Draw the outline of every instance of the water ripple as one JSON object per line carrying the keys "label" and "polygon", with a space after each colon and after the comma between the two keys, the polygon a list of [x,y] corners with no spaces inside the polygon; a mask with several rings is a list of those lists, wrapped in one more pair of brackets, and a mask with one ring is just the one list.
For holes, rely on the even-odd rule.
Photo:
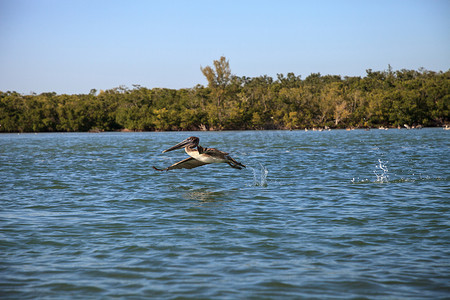
{"label": "water ripple", "polygon": [[[416,299],[448,297],[450,272],[449,263],[449,155],[450,142],[447,131],[424,129],[419,131],[354,131],[306,132],[294,131],[208,132],[0,135],[0,289],[4,298],[37,299],[79,298],[84,299],[113,298],[136,299],[149,298],[236,299],[363,298]],[[249,167],[239,171],[223,165],[209,165],[195,169],[161,173],[152,171],[151,165],[165,165],[187,157],[182,151],[164,157],[160,150],[193,134],[200,136],[202,144],[227,151]]]}

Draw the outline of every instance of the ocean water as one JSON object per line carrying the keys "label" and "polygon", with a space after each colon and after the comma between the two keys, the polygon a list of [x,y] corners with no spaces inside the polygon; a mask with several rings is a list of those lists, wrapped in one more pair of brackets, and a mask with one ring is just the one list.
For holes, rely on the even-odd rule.
{"label": "ocean water", "polygon": [[[102,133],[1,134],[0,139],[0,299],[251,299],[449,299],[450,292],[450,132],[439,129],[327,131],[323,132],[275,131]],[[248,166],[241,171],[224,164],[208,165],[189,170],[155,171],[151,166],[166,167],[188,156],[184,151],[160,152],[192,135],[199,136],[201,146],[213,147],[230,153],[233,158]]]}

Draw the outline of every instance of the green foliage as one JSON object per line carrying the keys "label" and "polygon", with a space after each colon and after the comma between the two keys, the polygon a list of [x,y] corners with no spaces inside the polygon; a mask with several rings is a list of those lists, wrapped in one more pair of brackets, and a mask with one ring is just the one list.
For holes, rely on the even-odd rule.
{"label": "green foliage", "polygon": [[220,60],[216,60],[213,62],[214,66],[214,70],[212,67],[208,66],[200,69],[208,81],[208,86],[214,89],[218,88],[222,88],[222,89],[226,87],[230,81],[231,77],[231,70],[229,65],[229,61],[227,61],[225,57],[221,56]]}
{"label": "green foliage", "polygon": [[150,89],[135,85],[131,90],[124,86],[104,91],[91,90],[89,94],[71,95],[51,93],[43,93],[39,95],[24,95],[14,92],[0,92],[0,132],[24,132],[133,130],[138,131],[169,130],[296,129],[328,126],[334,128],[357,127],[420,125],[429,126],[439,126],[449,123],[450,89],[450,71],[442,72],[403,70],[394,71],[389,67],[387,71],[373,71],[369,69],[365,77],[343,77],[313,73],[304,80],[292,73],[278,74],[276,80],[266,75],[252,78],[232,76],[228,60],[222,57],[211,66],[200,69],[208,81],[208,87],[198,85],[193,88],[176,90],[158,88]]}

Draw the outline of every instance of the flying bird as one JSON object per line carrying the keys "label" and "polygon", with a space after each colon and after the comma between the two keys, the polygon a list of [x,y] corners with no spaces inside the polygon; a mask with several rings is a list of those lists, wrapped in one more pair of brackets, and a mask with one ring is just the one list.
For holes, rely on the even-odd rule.
{"label": "flying bird", "polygon": [[160,169],[153,166],[154,169],[158,171],[166,171],[176,169],[190,169],[198,167],[204,165],[214,163],[226,163],[232,167],[237,169],[241,169],[246,166],[236,161],[228,155],[228,153],[218,150],[214,148],[204,148],[199,145],[199,137],[190,137],[172,147],[162,152],[163,153],[179,149],[184,147],[186,152],[190,157],[176,163],[164,169]]}

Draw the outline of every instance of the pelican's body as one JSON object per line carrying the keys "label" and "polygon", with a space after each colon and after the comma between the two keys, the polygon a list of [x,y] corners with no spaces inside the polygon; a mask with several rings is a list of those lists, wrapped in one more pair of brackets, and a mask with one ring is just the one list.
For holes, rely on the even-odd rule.
{"label": "pelican's body", "polygon": [[183,169],[181,168],[190,169],[207,164],[216,163],[225,163],[229,164],[233,168],[241,169],[246,166],[236,161],[228,155],[228,153],[218,150],[214,148],[204,148],[198,145],[199,143],[199,138],[195,137],[191,137],[168,149],[163,151],[163,153],[174,150],[179,149],[184,147],[186,152],[190,157],[186,159],[176,163],[169,167],[165,169],[160,169],[153,167],[155,170],[162,171],[166,171],[174,169]]}
{"label": "pelican's body", "polygon": [[203,148],[200,146],[198,146],[197,149],[189,147],[186,147],[185,150],[188,155],[195,159],[208,164],[215,163],[226,163],[228,159],[227,160],[228,153],[223,152],[219,150],[212,148]]}

